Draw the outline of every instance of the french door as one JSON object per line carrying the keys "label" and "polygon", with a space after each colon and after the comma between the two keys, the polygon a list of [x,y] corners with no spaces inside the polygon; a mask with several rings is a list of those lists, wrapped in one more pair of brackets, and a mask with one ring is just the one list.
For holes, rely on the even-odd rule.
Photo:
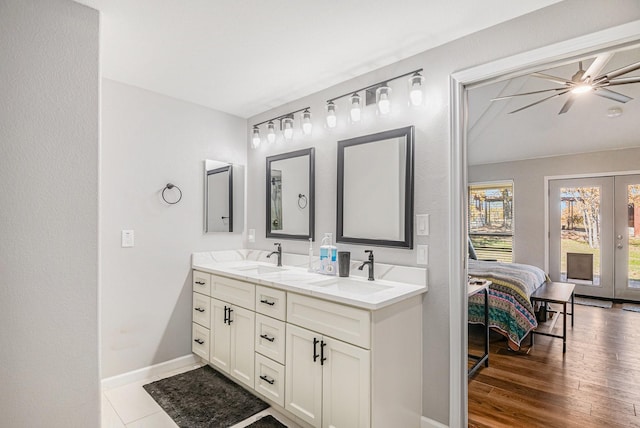
{"label": "french door", "polygon": [[553,281],[576,283],[576,294],[598,297],[640,300],[640,175],[623,175],[619,176],[550,180],[549,186],[549,275]]}

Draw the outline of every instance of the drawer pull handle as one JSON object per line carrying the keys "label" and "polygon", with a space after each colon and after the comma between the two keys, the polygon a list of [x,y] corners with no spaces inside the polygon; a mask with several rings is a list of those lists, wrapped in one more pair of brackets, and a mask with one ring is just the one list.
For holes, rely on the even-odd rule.
{"label": "drawer pull handle", "polygon": [[206,282],[199,281],[195,281],[195,284],[202,285],[206,284],[204,283]]}
{"label": "drawer pull handle", "polygon": [[260,337],[270,342],[274,342],[275,338],[276,337],[270,337],[266,334],[262,334],[261,336],[260,334]]}
{"label": "drawer pull handle", "polygon": [[230,326],[233,321],[231,318],[231,314],[233,311],[231,307],[229,307],[228,310],[228,322],[227,322],[229,326]]}
{"label": "drawer pull handle", "polygon": [[317,345],[319,342],[319,340],[314,337],[313,342],[313,361],[316,362],[319,356],[317,353]]}
{"label": "drawer pull handle", "polygon": [[198,339],[194,339],[194,343],[195,342],[201,345],[205,343],[204,342],[202,339],[196,338]]}
{"label": "drawer pull handle", "polygon": [[203,312],[205,312],[205,309],[198,307],[194,308],[194,310],[195,310],[202,313]]}
{"label": "drawer pull handle", "polygon": [[323,341],[322,340],[320,346],[321,350],[321,354],[320,359],[321,365],[324,365],[324,360],[325,362],[327,358],[324,355],[324,347],[328,344]]}
{"label": "drawer pull handle", "polygon": [[260,302],[267,305],[272,306],[276,305],[275,304],[275,302],[271,302],[266,299],[261,299]]}
{"label": "drawer pull handle", "polygon": [[273,385],[275,383],[275,379],[270,379],[265,375],[261,375],[260,378],[271,385]]}

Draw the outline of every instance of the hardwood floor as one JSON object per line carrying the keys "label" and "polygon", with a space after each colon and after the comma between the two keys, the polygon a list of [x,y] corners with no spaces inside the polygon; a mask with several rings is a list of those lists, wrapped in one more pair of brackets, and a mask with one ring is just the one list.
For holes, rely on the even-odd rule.
{"label": "hardwood floor", "polygon": [[[640,427],[640,313],[621,310],[621,304],[614,304],[612,309],[575,305],[575,324],[572,329],[568,321],[567,353],[562,354],[562,339],[536,335],[534,346],[528,349],[529,339],[525,338],[521,352],[514,352],[508,349],[505,339],[497,333],[491,332],[489,367],[482,367],[469,381],[469,427]],[[482,333],[478,326],[469,326],[469,352],[482,354]],[[553,330],[557,334],[563,334],[561,317]]]}

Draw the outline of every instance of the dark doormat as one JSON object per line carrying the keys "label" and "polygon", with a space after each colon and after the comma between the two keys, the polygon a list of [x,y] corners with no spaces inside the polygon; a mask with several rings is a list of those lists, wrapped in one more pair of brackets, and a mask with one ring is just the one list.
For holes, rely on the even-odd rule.
{"label": "dark doormat", "polygon": [[287,427],[271,415],[267,415],[267,416],[262,418],[247,426],[247,428],[287,428]]}
{"label": "dark doormat", "polygon": [[209,366],[204,367],[161,380],[142,386],[175,422],[180,428],[221,428],[231,426],[269,407],[267,403],[256,397]]}

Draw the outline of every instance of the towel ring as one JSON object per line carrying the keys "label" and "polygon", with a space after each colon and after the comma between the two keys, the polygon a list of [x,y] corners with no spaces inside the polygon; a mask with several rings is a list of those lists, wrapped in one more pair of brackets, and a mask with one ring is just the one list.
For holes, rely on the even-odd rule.
{"label": "towel ring", "polygon": [[[177,186],[171,183],[168,183],[165,187],[162,192],[162,197],[163,199],[166,203],[171,205],[176,204],[182,199],[182,193],[181,189]],[[173,188],[177,189],[179,193],[179,196],[177,200],[173,202],[170,201],[166,199],[165,192],[169,189],[173,189]]]}
{"label": "towel ring", "polygon": [[298,204],[299,208],[303,209],[306,208],[308,203],[307,198],[304,194],[299,194],[298,197]]}

